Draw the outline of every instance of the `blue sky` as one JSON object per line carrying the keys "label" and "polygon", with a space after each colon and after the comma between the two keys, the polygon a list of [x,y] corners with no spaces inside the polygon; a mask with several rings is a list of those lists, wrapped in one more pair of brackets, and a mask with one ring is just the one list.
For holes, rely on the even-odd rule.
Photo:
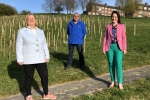
{"label": "blue sky", "polygon": [[[41,7],[42,3],[44,3],[44,0],[0,0],[0,3],[4,3],[12,6],[16,8],[19,13],[23,10],[28,10],[32,12],[33,13],[44,13],[44,12]],[[117,0],[102,0],[103,5],[105,3],[107,3],[107,5],[114,6],[116,1]],[[143,3],[147,2],[150,6],[150,0],[143,0]],[[81,13],[83,12],[79,9],[74,12],[77,12]],[[63,12],[66,13],[66,11]]]}

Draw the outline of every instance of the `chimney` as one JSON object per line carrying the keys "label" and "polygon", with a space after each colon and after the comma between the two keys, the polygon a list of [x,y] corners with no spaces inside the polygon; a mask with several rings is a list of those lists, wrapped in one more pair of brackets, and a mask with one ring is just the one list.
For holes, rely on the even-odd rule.
{"label": "chimney", "polygon": [[105,7],[107,7],[107,3],[105,3]]}
{"label": "chimney", "polygon": [[148,3],[146,1],[145,6],[148,6]]}

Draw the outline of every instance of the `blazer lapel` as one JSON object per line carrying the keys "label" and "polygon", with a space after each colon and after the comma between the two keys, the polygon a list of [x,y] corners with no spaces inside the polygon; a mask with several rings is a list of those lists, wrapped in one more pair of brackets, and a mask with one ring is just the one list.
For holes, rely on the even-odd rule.
{"label": "blazer lapel", "polygon": [[30,29],[26,28],[25,33],[31,36],[36,38],[36,35],[33,33],[32,32]]}
{"label": "blazer lapel", "polygon": [[36,28],[36,37],[39,37],[41,33],[42,33],[40,29]]}
{"label": "blazer lapel", "polygon": [[109,33],[112,37],[112,24],[110,24],[109,27]]}
{"label": "blazer lapel", "polygon": [[120,24],[117,24],[117,29],[116,34],[117,32],[117,38],[119,35],[119,33],[118,33],[120,29]]}

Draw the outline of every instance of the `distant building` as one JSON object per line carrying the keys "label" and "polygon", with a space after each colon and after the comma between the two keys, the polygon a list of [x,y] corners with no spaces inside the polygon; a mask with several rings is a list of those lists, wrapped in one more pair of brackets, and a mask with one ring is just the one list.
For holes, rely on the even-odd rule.
{"label": "distant building", "polygon": [[[116,10],[117,11],[119,12],[121,16],[125,16],[124,15],[123,11],[119,9],[121,7],[116,7],[107,5],[106,3],[104,4],[100,4],[88,3],[86,9],[86,14],[91,15],[100,15],[107,16],[111,16],[112,11]],[[135,12],[133,15],[133,17],[150,17],[150,5],[147,4],[149,3],[144,3],[146,4],[141,4],[140,8],[139,6],[139,11]]]}
{"label": "distant building", "polygon": [[150,5],[147,4],[149,3],[144,3],[146,4],[142,4],[139,8],[139,11],[136,12],[132,15],[135,17],[150,17]]}
{"label": "distant building", "polygon": [[112,11],[116,10],[117,11],[119,12],[122,17],[124,15],[122,11],[118,9],[120,7],[115,7],[107,5],[106,3],[104,4],[100,4],[88,3],[86,9],[86,14],[91,15],[98,15],[111,16]]}

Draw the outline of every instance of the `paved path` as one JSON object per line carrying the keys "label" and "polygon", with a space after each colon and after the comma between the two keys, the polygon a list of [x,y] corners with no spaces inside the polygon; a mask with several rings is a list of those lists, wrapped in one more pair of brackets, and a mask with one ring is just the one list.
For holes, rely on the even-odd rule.
{"label": "paved path", "polygon": [[[71,82],[64,84],[63,84],[52,86],[49,89],[51,92],[58,96],[57,100],[72,100],[73,97],[76,97],[85,94],[89,94],[93,93],[97,91],[100,91],[107,88],[110,83],[110,78],[108,73],[101,76],[93,77],[95,78],[90,78],[79,81]],[[146,78],[150,77],[150,65],[146,66],[139,68],[127,70],[124,71],[124,84],[130,83],[131,82],[135,80],[141,79],[142,78]],[[24,100],[24,96],[21,94],[19,94],[14,96],[3,98],[0,99],[1,100]],[[40,91],[32,91],[34,99],[35,100],[43,100],[41,96],[42,92]]]}

